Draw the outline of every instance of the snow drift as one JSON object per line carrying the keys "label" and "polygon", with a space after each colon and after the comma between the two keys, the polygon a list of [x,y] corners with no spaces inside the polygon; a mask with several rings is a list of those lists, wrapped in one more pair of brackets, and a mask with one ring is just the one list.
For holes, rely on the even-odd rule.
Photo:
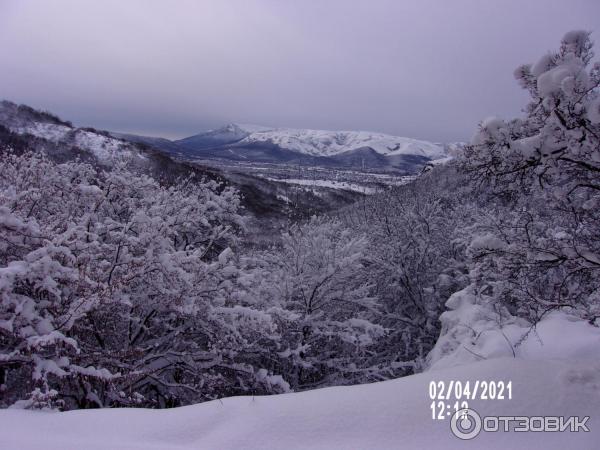
{"label": "snow drift", "polygon": [[[457,448],[522,448],[535,449],[594,448],[598,440],[600,425],[597,414],[600,409],[600,365],[599,361],[565,360],[532,361],[510,358],[500,358],[369,385],[329,388],[301,393],[262,397],[234,397],[193,406],[164,410],[125,409],[83,410],[61,413],[8,410],[0,411],[0,448],[25,450],[43,448],[48,450],[91,449],[284,449],[387,449],[410,448],[446,449]],[[471,441],[461,441],[450,433],[449,420],[432,421],[428,386],[431,380],[504,380],[513,382],[513,400],[473,401],[471,406],[482,415],[590,415],[589,433],[518,433],[512,432],[482,433]]]}

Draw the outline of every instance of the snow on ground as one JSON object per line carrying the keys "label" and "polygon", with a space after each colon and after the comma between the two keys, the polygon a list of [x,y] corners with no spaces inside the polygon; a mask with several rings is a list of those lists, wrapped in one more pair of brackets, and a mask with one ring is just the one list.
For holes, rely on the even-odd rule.
{"label": "snow on ground", "polygon": [[437,165],[443,165],[447,164],[455,158],[451,156],[448,156],[430,161],[426,164],[434,166]]}
{"label": "snow on ground", "polygon": [[[596,360],[556,360],[534,361],[511,358],[499,358],[369,385],[329,388],[306,392],[265,397],[237,397],[169,410],[115,409],[76,411],[61,413],[9,410],[0,411],[0,448],[25,450],[42,448],[46,450],[95,449],[326,449],[505,449],[596,449],[600,433],[600,362]],[[470,402],[470,406],[483,416],[496,415],[591,415],[587,425],[592,432],[519,433],[515,432],[482,432],[472,441],[462,441],[452,435],[448,419],[435,421],[431,418],[429,384],[432,380],[449,382],[453,380],[496,380],[513,381],[513,400],[480,400]]]}
{"label": "snow on ground", "polygon": [[49,140],[53,142],[57,143],[65,139],[68,133],[72,132],[74,130],[67,126],[41,122],[35,122],[29,125],[10,129],[17,134],[30,134],[37,137]]}
{"label": "snow on ground", "polygon": [[403,137],[398,137],[380,133],[361,131],[336,131],[282,128],[267,130],[254,129],[239,143],[271,142],[284,148],[315,156],[330,156],[365,147],[370,147],[377,152],[386,155],[419,155],[434,159],[445,157],[444,147],[430,142]]}
{"label": "snow on ground", "polygon": [[281,194],[278,193],[276,196],[277,199],[282,201],[286,203],[291,203],[291,201],[288,196]]}
{"label": "snow on ground", "polygon": [[[521,340],[514,355],[506,341],[518,338],[523,329],[515,324],[487,333],[477,342],[475,362],[465,363],[474,353],[444,352],[437,365],[423,373],[390,381],[350,387],[335,387],[299,393],[260,397],[233,397],[197,405],[167,410],[119,409],[73,411],[64,413],[29,411],[12,409],[0,411],[0,448],[27,450],[41,448],[48,450],[91,449],[376,449],[566,449],[596,449],[600,434],[600,329],[563,313],[552,313],[538,324],[535,333]],[[586,424],[590,432],[482,432],[472,440],[463,441],[451,434],[449,414],[442,420],[433,420],[429,390],[431,381],[471,383],[471,390],[477,381],[500,381],[512,383],[512,399],[496,400],[471,399],[468,403],[481,416],[591,416]],[[474,318],[479,317],[467,291],[449,301],[450,310],[442,322],[448,327],[440,340],[458,337],[449,332],[460,328],[452,319],[475,325]],[[451,397],[446,403],[452,407],[456,399]]]}
{"label": "snow on ground", "polygon": [[269,127],[260,125],[252,124],[236,124],[239,128],[249,133],[260,132],[269,131],[273,130],[273,127]]}
{"label": "snow on ground", "polygon": [[75,136],[75,145],[91,152],[100,160],[109,160],[114,158],[117,156],[131,156],[131,151],[123,149],[127,145],[122,141],[114,138],[83,130],[77,130]]}
{"label": "snow on ground", "polygon": [[[132,157],[132,152],[127,149],[128,145],[125,141],[82,129],[75,129],[62,125],[39,122],[35,122],[30,125],[11,129],[18,134],[28,134],[51,141],[58,144],[73,145],[86,150],[92,153],[101,161],[109,161],[117,157]],[[142,157],[139,153],[138,156]]]}
{"label": "snow on ground", "polygon": [[440,336],[434,348],[427,357],[431,368],[445,368],[486,359],[505,357],[515,357],[530,360],[540,360],[576,358],[600,361],[600,328],[591,325],[587,322],[564,312],[551,312],[533,327],[524,319],[497,314],[492,305],[481,301],[468,287],[453,294],[446,303],[447,310],[440,317],[442,328]]}
{"label": "snow on ground", "polygon": [[369,187],[344,181],[331,180],[303,179],[288,179],[264,178],[270,181],[298,185],[314,187],[324,187],[332,189],[338,189],[359,192],[365,194],[372,194],[376,192],[376,189]]}

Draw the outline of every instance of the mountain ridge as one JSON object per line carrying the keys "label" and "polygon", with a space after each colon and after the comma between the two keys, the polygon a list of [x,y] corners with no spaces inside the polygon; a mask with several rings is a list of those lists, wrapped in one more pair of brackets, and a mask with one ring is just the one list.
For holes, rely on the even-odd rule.
{"label": "mountain ridge", "polygon": [[196,134],[173,142],[191,150],[195,150],[222,145],[233,145],[242,146],[255,143],[274,144],[285,149],[312,156],[332,156],[366,147],[372,148],[375,152],[385,155],[409,154],[423,156],[433,160],[446,156],[443,145],[427,141],[375,132],[346,130],[342,131],[328,130],[266,127],[255,125],[249,125],[230,123],[220,128]]}
{"label": "mountain ridge", "polygon": [[110,160],[116,154],[130,150],[128,143],[147,145],[182,160],[200,162],[219,161],[249,164],[272,164],[323,167],[333,169],[392,172],[406,175],[418,173],[428,162],[447,157],[453,144],[443,144],[374,132],[358,131],[335,131],[268,127],[260,125],[231,123],[221,127],[177,140],[116,132],[103,132],[90,128],[79,128],[49,113],[35,110],[29,107],[4,101],[0,108],[0,122],[16,133],[27,133],[53,142],[87,148],[101,159]]}

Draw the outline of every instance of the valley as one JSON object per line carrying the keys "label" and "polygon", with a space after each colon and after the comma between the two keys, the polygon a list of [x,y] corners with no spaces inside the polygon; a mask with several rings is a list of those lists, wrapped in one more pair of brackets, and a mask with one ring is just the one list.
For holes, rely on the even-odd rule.
{"label": "valley", "polygon": [[597,55],[599,1],[482,2],[205,0],[194,2],[143,1],[3,0],[0,7],[3,68],[0,72],[0,450],[239,449],[249,450],[424,449],[600,449],[600,62]]}
{"label": "valley", "polygon": [[359,199],[412,181],[425,168],[450,159],[458,144],[441,145],[413,139],[366,132],[276,129],[254,125],[229,124],[217,129],[174,141],[166,139],[104,131],[88,127],[76,127],[52,114],[3,100],[0,104],[0,126],[4,127],[3,142],[13,142],[13,146],[26,150],[43,151],[56,160],[62,161],[76,158],[109,168],[124,158],[139,171],[150,171],[160,178],[173,179],[192,173],[233,186],[240,191],[245,209],[261,223],[279,222],[284,218],[304,218],[345,207]]}
{"label": "valley", "polygon": [[329,190],[346,191],[355,194],[370,195],[385,189],[412,181],[423,168],[433,162],[446,159],[454,152],[459,144],[439,144],[407,138],[360,131],[335,131],[277,128],[232,123],[217,129],[204,132],[182,139],[173,141],[162,138],[113,133],[116,137],[158,148],[178,160],[216,168],[228,174],[244,174],[277,184],[277,198],[290,202],[289,190],[311,192],[321,197]]}

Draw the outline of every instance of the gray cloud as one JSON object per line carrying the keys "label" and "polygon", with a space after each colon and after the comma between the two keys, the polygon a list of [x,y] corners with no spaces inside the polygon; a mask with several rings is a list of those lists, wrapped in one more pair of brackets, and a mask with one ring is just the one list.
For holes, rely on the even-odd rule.
{"label": "gray cloud", "polygon": [[318,1],[238,0],[160,1],[0,0],[0,97],[54,111],[80,125],[178,138],[230,121],[282,126],[339,129],[365,129],[441,141],[469,139],[479,120],[492,114],[510,118],[518,114],[526,97],[513,80],[512,71],[519,63],[532,62],[547,51],[556,48],[563,33],[576,27],[593,31],[595,39],[600,40],[600,3],[595,0],[513,0],[509,1],[445,0],[322,0]]}

